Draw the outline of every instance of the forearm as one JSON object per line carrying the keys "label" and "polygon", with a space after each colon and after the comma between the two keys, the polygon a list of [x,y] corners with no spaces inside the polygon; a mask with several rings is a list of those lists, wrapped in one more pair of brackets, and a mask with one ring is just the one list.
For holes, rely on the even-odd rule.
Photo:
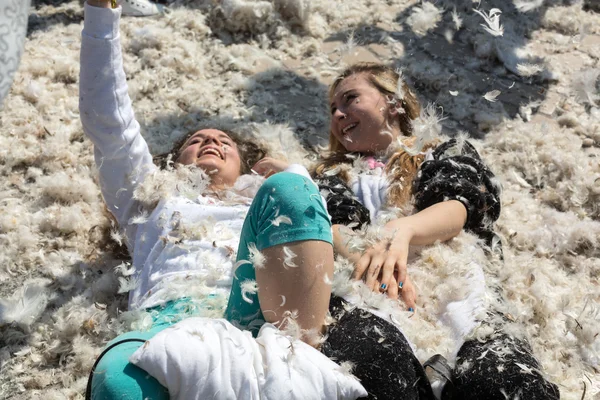
{"label": "forearm", "polygon": [[467,211],[463,204],[456,200],[451,200],[435,204],[411,216],[396,219],[386,224],[385,228],[391,231],[409,230],[411,237],[410,245],[427,245],[432,244],[438,241],[445,241],[454,237],[460,233],[466,221],[467,215]]}
{"label": "forearm", "polygon": [[128,95],[119,39],[119,25],[120,9],[115,10],[96,7],[86,4],[84,27],[82,35],[80,79],[80,117],[85,134],[93,142],[96,162],[100,176],[100,184],[103,196],[110,210],[114,214],[122,228],[126,227],[128,220],[138,212],[138,204],[133,198],[133,192],[148,172],[155,170],[148,147],[140,132],[139,124],[135,119],[130,99]]}
{"label": "forearm", "polygon": [[80,116],[85,134],[92,140],[96,149],[100,151],[105,159],[110,159],[114,156],[119,157],[123,147],[131,143],[139,133],[139,125],[135,119],[128,91],[123,65],[119,33],[120,10],[106,9],[85,4],[85,16],[80,58],[80,93],[79,100]]}

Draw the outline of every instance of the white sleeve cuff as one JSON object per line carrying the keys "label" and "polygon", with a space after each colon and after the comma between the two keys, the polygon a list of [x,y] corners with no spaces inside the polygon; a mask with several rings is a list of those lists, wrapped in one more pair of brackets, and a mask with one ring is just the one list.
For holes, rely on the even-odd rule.
{"label": "white sleeve cuff", "polygon": [[289,172],[297,174],[305,177],[311,180],[312,182],[312,179],[310,175],[305,167],[299,164],[290,164],[285,170],[285,172]]}
{"label": "white sleeve cuff", "polygon": [[121,13],[121,7],[114,9],[97,7],[88,5],[86,1],[84,8],[84,26],[83,33],[88,36],[98,39],[113,39],[119,37],[119,24]]}

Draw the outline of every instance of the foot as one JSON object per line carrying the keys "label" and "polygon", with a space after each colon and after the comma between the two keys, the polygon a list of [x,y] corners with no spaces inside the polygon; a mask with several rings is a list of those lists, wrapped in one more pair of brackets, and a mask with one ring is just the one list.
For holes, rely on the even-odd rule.
{"label": "foot", "polygon": [[125,16],[149,16],[158,14],[163,13],[165,8],[163,5],[157,4],[148,0],[123,0],[122,5],[122,14]]}

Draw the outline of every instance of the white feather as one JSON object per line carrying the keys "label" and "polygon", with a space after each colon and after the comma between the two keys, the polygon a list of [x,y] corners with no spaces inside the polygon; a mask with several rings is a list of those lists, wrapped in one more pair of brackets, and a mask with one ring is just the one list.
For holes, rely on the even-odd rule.
{"label": "white feather", "polygon": [[243,300],[251,304],[253,303],[253,300],[248,297],[249,294],[256,294],[258,290],[258,288],[257,284],[255,280],[246,280],[241,283],[241,291]]}
{"label": "white feather", "polygon": [[118,230],[114,229],[115,230],[111,230],[110,235],[111,239],[112,239],[120,246],[122,246],[123,242],[123,236]]}
{"label": "white feather", "polygon": [[537,64],[525,63],[519,63],[521,64],[517,64],[517,70],[520,75],[524,77],[530,77],[535,75],[544,70],[543,66]]}
{"label": "white feather", "polygon": [[128,222],[130,225],[139,224],[143,224],[147,222],[149,217],[148,212],[145,210],[143,210],[140,214],[131,218]]}
{"label": "white feather", "polygon": [[504,33],[503,27],[500,23],[500,15],[502,11],[496,8],[492,8],[489,12],[489,14],[486,14],[485,11],[473,10],[477,13],[484,18],[484,20],[487,25],[481,24],[487,32],[496,37],[503,36],[503,31]]}
{"label": "white feather", "polygon": [[297,255],[288,247],[284,246],[283,249],[284,255],[284,259],[283,264],[285,269],[289,268],[290,267],[294,268],[299,266],[295,264],[294,259]]}
{"label": "white feather", "polygon": [[462,27],[462,23],[463,23],[462,19],[459,15],[455,7],[451,13],[452,19],[455,25],[455,29],[458,31]]}
{"label": "white feather", "polygon": [[276,226],[277,228],[280,224],[284,223],[282,224],[292,225],[292,220],[288,217],[284,215],[281,215],[272,220],[272,225]]}
{"label": "white feather", "polygon": [[19,290],[8,300],[0,299],[0,324],[7,324],[15,322],[24,326],[28,326],[35,322],[44,311],[48,302],[48,296],[44,287],[36,284],[26,284]]}
{"label": "white feather", "polygon": [[435,5],[427,1],[423,1],[420,6],[415,6],[411,14],[407,19],[406,22],[411,28],[414,33],[419,36],[425,36],[428,32],[436,27],[442,16],[442,10],[438,9]]}
{"label": "white feather", "polygon": [[497,95],[498,97],[501,93],[501,91],[497,90],[493,90],[489,92],[488,92],[483,96],[487,101],[492,102],[496,102],[497,100]]}
{"label": "white feather", "polygon": [[115,267],[114,270],[118,273],[125,277],[132,275],[135,271],[135,266],[127,267],[132,264],[124,262]]}
{"label": "white feather", "polygon": [[128,278],[122,277],[118,277],[119,287],[118,292],[119,294],[124,293],[126,293],[138,287],[139,283],[137,279],[134,277]]}
{"label": "white feather", "polygon": [[248,245],[248,249],[250,253],[250,260],[254,266],[254,268],[261,269],[259,268],[264,268],[266,259],[264,255],[258,250],[255,243],[251,243]]}

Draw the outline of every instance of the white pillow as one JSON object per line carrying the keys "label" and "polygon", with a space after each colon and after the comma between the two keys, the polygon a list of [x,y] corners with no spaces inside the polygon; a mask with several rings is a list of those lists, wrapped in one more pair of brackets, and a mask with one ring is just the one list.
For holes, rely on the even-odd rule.
{"label": "white pillow", "polygon": [[223,319],[188,318],[160,332],[136,351],[130,358],[130,362],[145,370],[169,390],[171,399],[186,400],[214,398],[221,399],[303,399],[354,399],[367,396],[367,392],[353,375],[345,373],[338,365],[314,348],[298,340],[293,341],[271,324],[264,324],[255,340],[248,331],[242,331]]}

